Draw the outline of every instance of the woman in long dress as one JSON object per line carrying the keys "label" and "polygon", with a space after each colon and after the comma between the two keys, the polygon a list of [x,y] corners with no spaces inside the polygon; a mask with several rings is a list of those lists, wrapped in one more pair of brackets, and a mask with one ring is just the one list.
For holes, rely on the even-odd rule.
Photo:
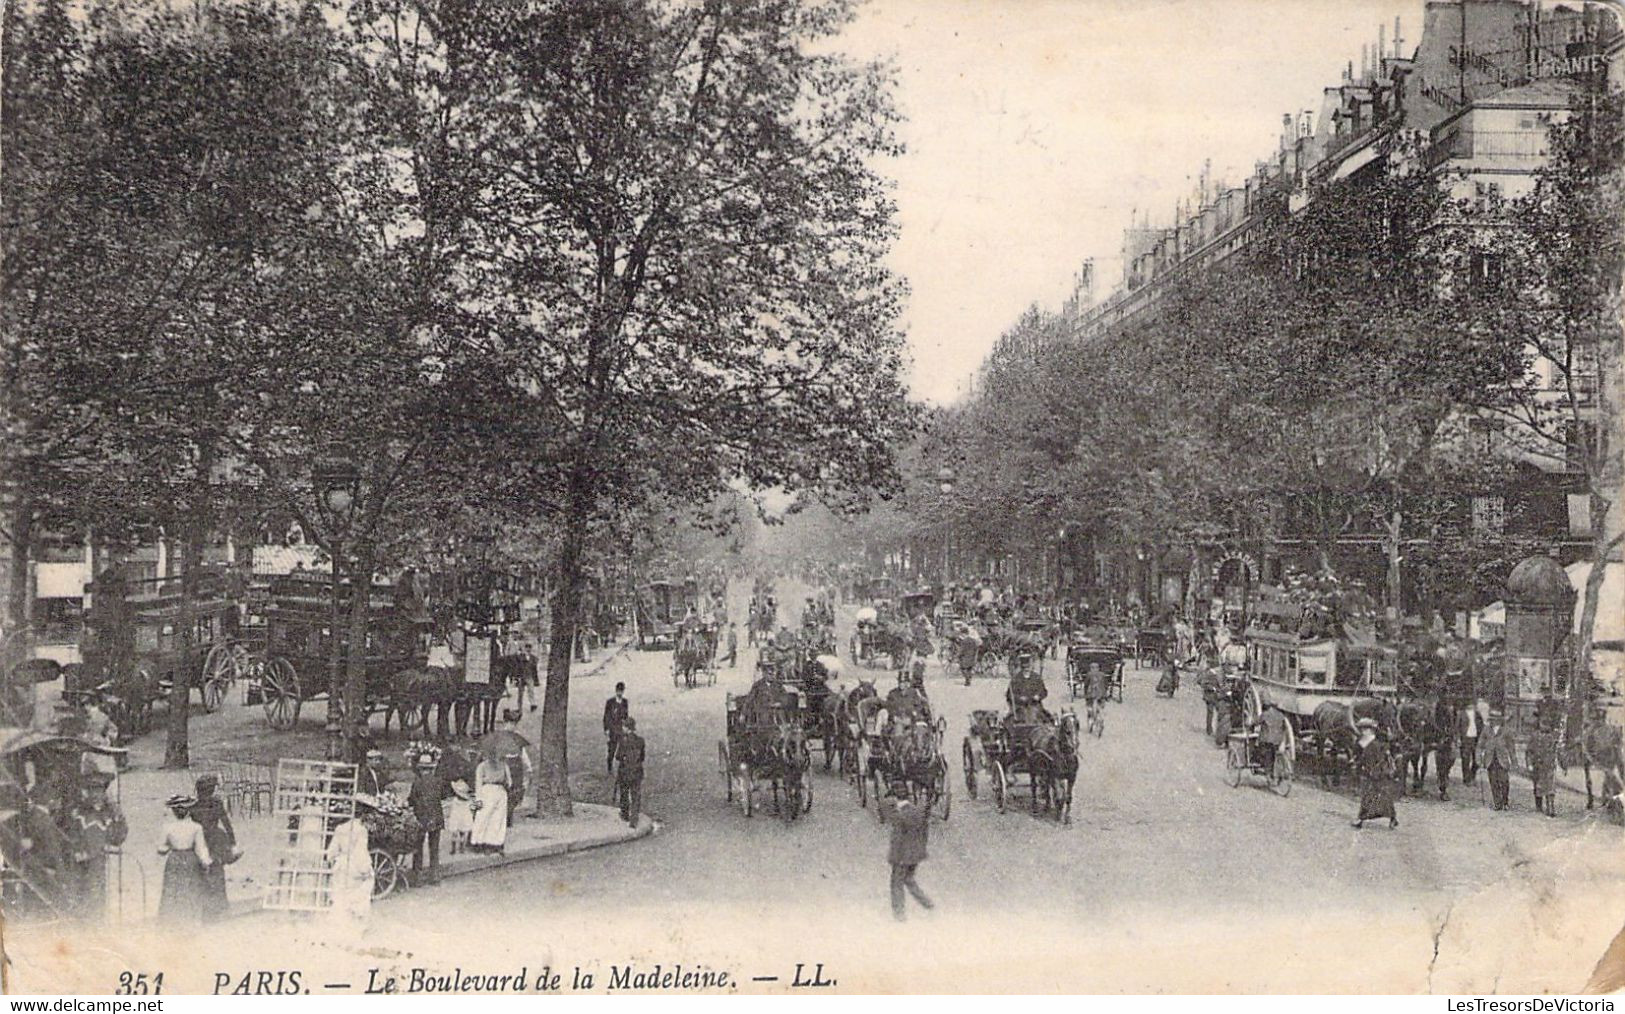
{"label": "woman in long dress", "polygon": [[202,828],[205,842],[213,861],[203,873],[207,889],[203,916],[208,922],[225,917],[228,907],[225,865],[233,860],[236,845],[235,832],[222,800],[216,793],[220,776],[208,772],[194,782],[197,794],[190,812],[191,818]]}
{"label": "woman in long dress", "polygon": [[476,770],[476,809],[473,829],[470,836],[470,844],[473,851],[500,852],[504,849],[507,827],[507,799],[511,776],[505,760],[486,757],[481,760]]}
{"label": "woman in long dress", "polygon": [[208,907],[208,889],[205,872],[213,863],[201,826],[191,819],[190,812],[195,800],[183,795],[175,795],[167,801],[173,819],[165,826],[157,852],[166,857],[159,909],[160,921],[175,926],[195,926],[202,922]]}
{"label": "woman in long dress", "polygon": [[346,930],[359,934],[369,916],[374,884],[374,878],[368,831],[362,819],[363,809],[375,807],[371,798],[359,793],[356,797],[356,815],[336,827],[325,851],[325,860],[331,873],[330,894],[332,901],[331,912]]}
{"label": "woman in long dress", "polygon": [[1361,790],[1359,814],[1352,826],[1362,828],[1365,820],[1387,818],[1391,828],[1397,828],[1398,822],[1395,807],[1395,776],[1393,759],[1385,743],[1378,740],[1375,731],[1376,723],[1370,719],[1362,719],[1359,723],[1358,762]]}

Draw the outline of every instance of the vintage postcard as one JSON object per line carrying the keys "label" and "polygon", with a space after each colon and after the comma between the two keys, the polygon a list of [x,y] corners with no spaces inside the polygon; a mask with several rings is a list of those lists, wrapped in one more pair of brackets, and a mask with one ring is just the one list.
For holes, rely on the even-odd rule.
{"label": "vintage postcard", "polygon": [[0,975],[7,994],[425,995],[997,993],[1596,994],[1625,989],[1625,535],[1621,280],[1625,254],[1625,36],[1616,4],[1565,0],[13,0],[0,27],[1,377]]}

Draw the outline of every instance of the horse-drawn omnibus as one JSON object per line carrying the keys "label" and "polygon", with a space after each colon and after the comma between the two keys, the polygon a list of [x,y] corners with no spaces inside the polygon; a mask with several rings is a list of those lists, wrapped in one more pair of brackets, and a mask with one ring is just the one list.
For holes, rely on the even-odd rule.
{"label": "horse-drawn omnibus", "polygon": [[1395,650],[1362,633],[1360,624],[1318,621],[1302,602],[1296,601],[1265,587],[1251,609],[1253,623],[1245,633],[1247,688],[1244,699],[1244,721],[1249,725],[1272,703],[1288,718],[1290,733],[1283,750],[1291,760],[1299,750],[1316,752],[1324,775],[1326,762],[1341,758],[1351,760],[1357,717],[1374,717],[1383,725],[1393,725],[1398,690],[1399,656]]}
{"label": "horse-drawn omnibus", "polygon": [[247,675],[253,646],[240,620],[247,581],[235,570],[208,568],[198,573],[191,609],[185,609],[180,578],[131,578],[115,567],[88,585],[92,603],[81,636],[82,667],[65,678],[64,693],[71,700],[96,702],[116,724],[124,741],[149,730],[154,701],[165,697],[176,682],[198,689],[205,712],[218,711],[234,682]]}
{"label": "horse-drawn omnibus", "polygon": [[677,625],[683,615],[683,587],[664,580],[658,580],[649,583],[638,591],[635,616],[639,650],[658,650],[675,646]]}

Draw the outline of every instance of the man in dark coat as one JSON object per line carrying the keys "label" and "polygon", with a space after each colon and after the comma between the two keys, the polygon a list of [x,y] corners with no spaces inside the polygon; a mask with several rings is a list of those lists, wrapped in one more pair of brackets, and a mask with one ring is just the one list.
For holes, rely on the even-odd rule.
{"label": "man in dark coat", "polygon": [[[408,804],[426,834],[413,857],[413,882],[418,885],[438,883],[441,834],[445,825],[443,801],[453,795],[449,782],[438,770],[433,755],[424,752],[418,759],[415,778],[409,791]],[[425,851],[428,857],[428,867],[426,878],[423,870]]]}
{"label": "man in dark coat", "polygon": [[381,750],[371,749],[366,752],[364,766],[358,771],[356,790],[359,793],[375,797],[384,794],[388,784],[388,774],[384,767],[384,758]]}
{"label": "man in dark coat", "polygon": [[606,771],[613,771],[620,740],[629,715],[629,703],[625,697],[625,682],[617,682],[614,695],[606,700],[603,717],[603,728],[607,741]]}
{"label": "man in dark coat", "polygon": [[906,786],[894,782],[887,798],[881,802],[882,818],[891,825],[888,858],[890,866],[890,896],[895,919],[905,919],[905,889],[919,905],[928,910],[935,906],[915,881],[917,868],[926,858],[930,811],[909,800]]}
{"label": "man in dark coat", "polygon": [[1487,730],[1478,738],[1477,757],[1479,765],[1487,770],[1491,791],[1492,810],[1504,810],[1508,808],[1510,787],[1509,775],[1514,765],[1515,752],[1510,730],[1505,727],[1502,713],[1491,711]]}
{"label": "man in dark coat", "polygon": [[1536,730],[1529,739],[1526,750],[1531,770],[1531,778],[1537,810],[1549,817],[1556,817],[1556,791],[1555,774],[1558,758],[1558,737],[1553,727],[1556,723],[1551,716],[1540,722]]}
{"label": "man in dark coat", "polygon": [[1361,791],[1359,813],[1352,826],[1359,829],[1366,820],[1387,817],[1391,828],[1397,828],[1398,822],[1395,807],[1395,775],[1393,759],[1388,745],[1376,735],[1377,724],[1374,719],[1365,718],[1358,721],[1359,737],[1357,748],[1357,762]]}
{"label": "man in dark coat", "polygon": [[629,717],[625,720],[618,751],[619,757],[619,766],[616,773],[616,785],[621,817],[632,827],[637,828],[641,811],[641,785],[644,775],[645,743],[637,733],[635,720]]}
{"label": "man in dark coat", "polygon": [[1286,741],[1288,721],[1274,702],[1266,705],[1261,715],[1254,723],[1254,727],[1259,731],[1258,748],[1258,759],[1265,772],[1272,771],[1275,757]]}

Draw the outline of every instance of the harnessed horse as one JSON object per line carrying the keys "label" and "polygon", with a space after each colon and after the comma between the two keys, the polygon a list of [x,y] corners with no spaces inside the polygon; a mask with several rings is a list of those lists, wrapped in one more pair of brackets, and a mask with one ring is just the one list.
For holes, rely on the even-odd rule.
{"label": "harnessed horse", "polygon": [[1352,767],[1357,752],[1358,720],[1370,718],[1376,722],[1380,734],[1386,736],[1392,750],[1398,721],[1397,708],[1390,702],[1374,698],[1359,698],[1349,703],[1327,700],[1316,707],[1311,719],[1316,733],[1316,761],[1323,783],[1334,785],[1340,784],[1343,764]]}
{"label": "harnessed horse", "polygon": [[1070,822],[1070,813],[1078,769],[1079,722],[1076,713],[1069,709],[1061,714],[1051,725],[1037,727],[1029,740],[1028,751],[1029,776],[1035,789],[1033,793],[1033,811],[1036,815],[1039,791],[1043,791],[1045,810],[1054,809],[1058,820]]}
{"label": "harnessed horse", "polygon": [[681,632],[674,650],[674,666],[678,675],[683,681],[686,687],[691,689],[696,686],[696,674],[710,661],[711,653],[708,640],[697,627],[686,627]]}

